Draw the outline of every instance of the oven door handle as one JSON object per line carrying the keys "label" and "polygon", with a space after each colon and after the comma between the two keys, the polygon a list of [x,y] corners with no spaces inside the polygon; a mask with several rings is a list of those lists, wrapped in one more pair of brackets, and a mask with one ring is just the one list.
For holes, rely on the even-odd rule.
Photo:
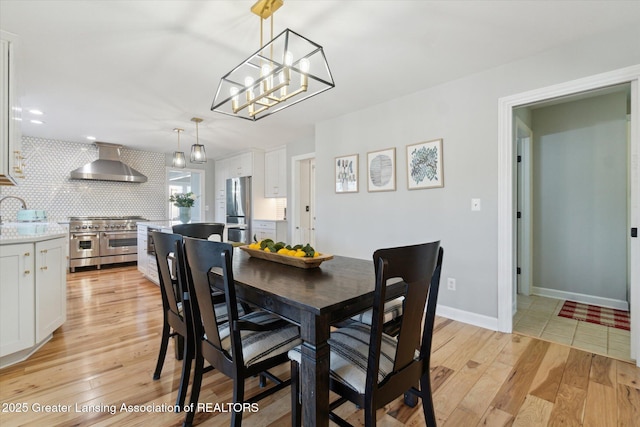
{"label": "oven door handle", "polygon": [[71,239],[75,239],[83,237],[99,237],[99,234],[95,233],[97,234],[73,234],[71,235]]}
{"label": "oven door handle", "polygon": [[128,234],[132,235],[132,237],[135,236],[137,237],[137,233],[132,231],[124,231],[120,232],[103,232],[103,237],[107,238],[112,236],[115,237],[119,237]]}

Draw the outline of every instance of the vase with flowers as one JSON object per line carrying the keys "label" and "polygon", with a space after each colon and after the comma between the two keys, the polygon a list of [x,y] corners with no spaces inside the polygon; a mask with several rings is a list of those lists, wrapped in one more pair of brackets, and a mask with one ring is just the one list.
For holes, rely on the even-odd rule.
{"label": "vase with flowers", "polygon": [[171,195],[169,201],[173,203],[174,206],[178,207],[179,211],[179,220],[183,223],[188,223],[191,218],[191,209],[193,206],[197,197],[195,196],[193,192],[188,192],[186,193],[175,193]]}

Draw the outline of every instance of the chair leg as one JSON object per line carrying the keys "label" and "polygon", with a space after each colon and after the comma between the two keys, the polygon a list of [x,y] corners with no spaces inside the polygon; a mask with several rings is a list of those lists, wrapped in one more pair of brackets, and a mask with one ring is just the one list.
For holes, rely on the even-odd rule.
{"label": "chair leg", "polygon": [[153,380],[158,380],[160,377],[166,354],[168,346],[170,335],[170,327],[166,320],[166,313],[165,316],[161,339],[161,344],[159,352],[156,367],[153,376]]}
{"label": "chair leg", "polygon": [[196,350],[195,364],[194,375],[191,393],[189,408],[185,415],[185,419],[183,423],[183,427],[191,427],[193,422],[194,417],[197,409],[197,405],[202,381],[203,371],[204,359],[200,351]]}
{"label": "chair leg", "polygon": [[261,373],[260,375],[259,373],[259,387],[262,388],[266,387],[267,381],[267,380],[266,376]]}
{"label": "chair leg", "polygon": [[[186,399],[187,390],[188,388],[191,370],[191,365],[193,357],[193,351],[189,345],[183,345],[182,364],[182,369],[181,376],[176,403],[179,408],[182,408]],[[184,343],[184,338],[180,336],[183,340]]]}
{"label": "chair leg", "polygon": [[175,356],[176,360],[182,360],[182,358],[184,354],[185,340],[183,336],[178,334],[177,333],[174,337],[174,342]]}
{"label": "chair leg", "polygon": [[430,377],[430,372],[428,369],[427,372],[421,377],[420,382],[420,390],[422,402],[425,421],[427,427],[436,427],[436,418],[433,403],[431,390]]}
{"label": "chair leg", "polygon": [[233,427],[240,427],[242,423],[242,417],[243,413],[242,410],[235,412],[236,403],[244,403],[244,385],[245,380],[241,376],[234,379],[233,391],[233,395],[234,411],[232,412],[231,425]]}
{"label": "chair leg", "polygon": [[376,424],[376,410],[371,399],[368,399],[365,403],[364,411],[365,427],[374,427]]}
{"label": "chair leg", "polygon": [[301,408],[300,397],[299,374],[299,364],[295,361],[291,360],[291,365],[291,423],[292,427],[301,427]]}

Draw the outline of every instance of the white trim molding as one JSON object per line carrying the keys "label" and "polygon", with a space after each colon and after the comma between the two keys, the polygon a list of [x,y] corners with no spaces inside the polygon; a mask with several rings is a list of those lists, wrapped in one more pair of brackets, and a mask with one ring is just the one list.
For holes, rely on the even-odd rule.
{"label": "white trim molding", "polygon": [[[513,109],[520,106],[619,84],[631,83],[631,174],[630,184],[632,193],[640,191],[639,140],[640,114],[638,102],[640,95],[640,64],[625,68],[517,94],[498,99],[498,261],[497,269],[498,279],[498,317],[497,322],[498,330],[504,332],[512,332],[512,310],[513,286],[516,280],[516,225],[515,220],[516,204],[516,162],[513,143]],[[640,238],[631,239],[631,287],[630,291],[631,325],[631,356],[640,365],[640,296],[640,269],[633,260],[640,254]],[[638,227],[640,220],[640,206],[632,205],[630,215],[633,226]]]}
{"label": "white trim molding", "polygon": [[498,319],[496,318],[462,310],[438,304],[436,307],[436,313],[438,316],[468,324],[491,330],[498,330]]}
{"label": "white trim molding", "polygon": [[602,307],[606,307],[625,311],[629,311],[629,304],[625,301],[590,295],[574,292],[570,292],[547,288],[536,287],[534,285],[531,290],[532,294],[545,297],[563,300],[568,300],[581,303],[595,305]]}

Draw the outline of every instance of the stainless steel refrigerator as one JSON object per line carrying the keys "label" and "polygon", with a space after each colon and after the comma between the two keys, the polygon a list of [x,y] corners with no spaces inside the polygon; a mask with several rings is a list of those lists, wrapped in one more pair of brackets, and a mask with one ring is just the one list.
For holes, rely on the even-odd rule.
{"label": "stainless steel refrigerator", "polygon": [[226,206],[227,212],[226,217],[228,241],[242,242],[247,244],[251,243],[251,200],[252,196],[251,191],[251,177],[234,178],[227,179],[226,184]]}

